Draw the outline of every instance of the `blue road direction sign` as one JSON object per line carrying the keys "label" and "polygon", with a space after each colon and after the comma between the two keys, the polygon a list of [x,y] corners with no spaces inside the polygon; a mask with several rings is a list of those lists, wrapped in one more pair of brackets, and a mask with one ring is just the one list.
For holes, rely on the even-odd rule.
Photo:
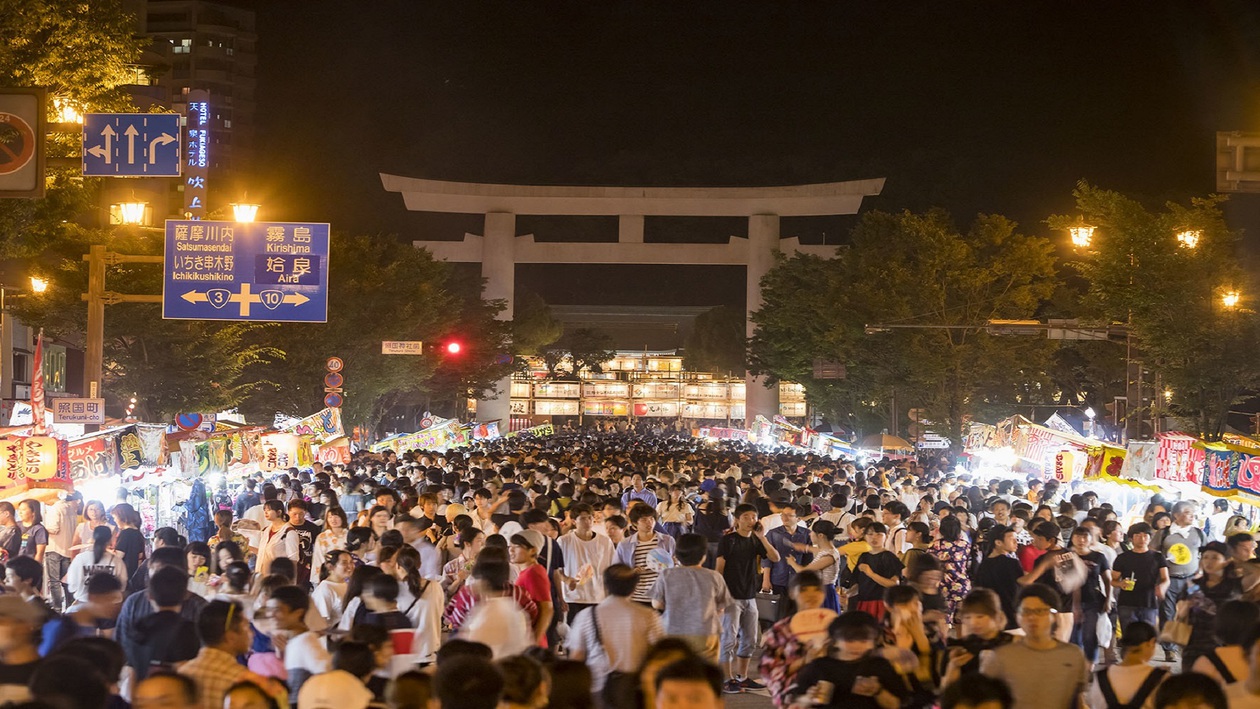
{"label": "blue road direction sign", "polygon": [[116,114],[86,114],[84,121],[82,155],[84,176],[179,177],[181,172],[180,114],[142,114],[120,113]]}
{"label": "blue road direction sign", "polygon": [[325,223],[228,222],[193,220],[168,220],[166,224],[163,312],[164,319],[184,319],[275,322],[326,322],[330,227]]}

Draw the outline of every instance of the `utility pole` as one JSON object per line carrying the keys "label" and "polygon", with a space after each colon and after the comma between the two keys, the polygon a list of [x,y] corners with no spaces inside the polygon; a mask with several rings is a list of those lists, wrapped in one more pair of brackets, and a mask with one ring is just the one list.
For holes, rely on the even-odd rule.
{"label": "utility pole", "polygon": [[162,303],[162,295],[135,295],[106,291],[106,266],[127,263],[140,263],[163,264],[164,256],[151,256],[129,255],[107,252],[105,245],[92,245],[83,260],[88,262],[88,292],[81,295],[82,300],[87,301],[88,309],[83,390],[87,398],[98,398],[101,394],[103,371],[104,312],[106,305],[126,302],[137,303]]}

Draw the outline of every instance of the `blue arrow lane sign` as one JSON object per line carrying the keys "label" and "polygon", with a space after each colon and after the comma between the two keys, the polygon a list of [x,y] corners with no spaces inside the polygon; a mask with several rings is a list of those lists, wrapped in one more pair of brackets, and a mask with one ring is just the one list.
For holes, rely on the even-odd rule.
{"label": "blue arrow lane sign", "polygon": [[86,114],[84,121],[82,155],[84,176],[99,176],[178,177],[181,173],[180,114],[140,114]]}
{"label": "blue arrow lane sign", "polygon": [[330,225],[323,223],[228,222],[193,220],[167,220],[166,225],[163,318],[273,322],[326,322]]}

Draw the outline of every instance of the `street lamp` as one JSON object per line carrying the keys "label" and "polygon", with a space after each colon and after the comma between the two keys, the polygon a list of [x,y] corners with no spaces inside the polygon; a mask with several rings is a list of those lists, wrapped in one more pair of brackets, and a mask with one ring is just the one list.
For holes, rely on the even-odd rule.
{"label": "street lamp", "polygon": [[253,203],[231,203],[236,223],[249,223],[255,221],[260,205]]}
{"label": "street lamp", "polygon": [[1225,308],[1230,309],[1236,309],[1239,305],[1241,300],[1241,296],[1239,292],[1231,290],[1222,294],[1222,303]]}
{"label": "street lamp", "polygon": [[1082,216],[1075,225],[1068,227],[1069,232],[1073,246],[1077,248],[1088,248],[1091,244],[1096,227],[1085,223]]}
{"label": "street lamp", "polygon": [[49,284],[48,280],[37,276],[32,276],[30,279],[31,291],[37,294],[41,294],[47,291]]}
{"label": "street lamp", "polygon": [[1190,249],[1194,249],[1199,242],[1202,236],[1202,230],[1187,229],[1180,232],[1175,236],[1180,247]]}
{"label": "street lamp", "polygon": [[146,216],[148,209],[148,203],[140,201],[130,201],[111,205],[110,209],[111,223],[115,224],[137,226],[147,224]]}

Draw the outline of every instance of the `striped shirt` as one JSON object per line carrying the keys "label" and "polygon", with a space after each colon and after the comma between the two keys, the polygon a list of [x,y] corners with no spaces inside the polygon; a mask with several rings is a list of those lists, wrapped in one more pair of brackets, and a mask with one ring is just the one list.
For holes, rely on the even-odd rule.
{"label": "striped shirt", "polygon": [[635,548],[633,556],[634,566],[640,573],[637,585],[631,597],[633,601],[644,603],[651,603],[651,593],[659,573],[654,564],[650,565],[648,561],[649,554],[660,545],[660,536],[654,536],[652,540],[647,542],[640,542]]}

